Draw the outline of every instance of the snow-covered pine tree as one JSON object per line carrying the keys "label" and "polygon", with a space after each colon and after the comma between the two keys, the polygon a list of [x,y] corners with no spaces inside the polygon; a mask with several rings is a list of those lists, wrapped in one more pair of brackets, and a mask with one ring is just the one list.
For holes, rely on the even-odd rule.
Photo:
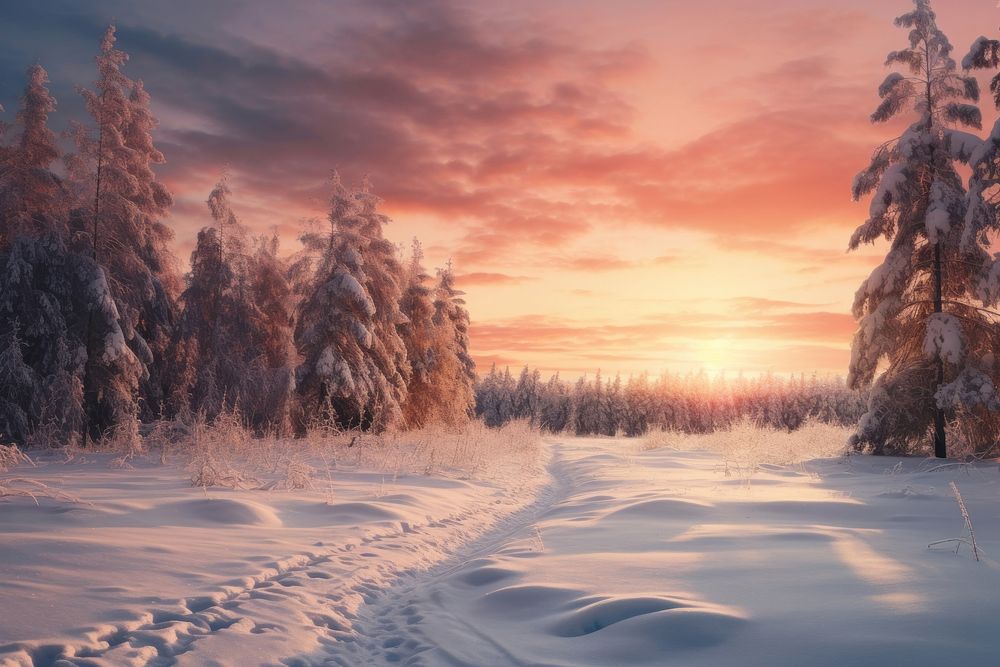
{"label": "snow-covered pine tree", "polygon": [[288,262],[279,255],[279,242],[276,235],[257,239],[255,251],[250,255],[246,271],[248,276],[247,293],[252,317],[247,330],[253,334],[248,346],[253,352],[244,381],[242,407],[256,426],[284,431],[291,428],[295,384],[294,371],[297,356],[293,339],[294,296],[288,277]]}
{"label": "snow-covered pine tree", "polygon": [[437,271],[437,283],[434,294],[434,322],[442,351],[438,356],[442,361],[440,375],[448,387],[447,401],[453,416],[452,421],[462,421],[472,414],[475,400],[474,393],[476,378],[475,363],[471,356],[469,335],[470,317],[463,298],[465,293],[456,287],[453,269],[450,262],[444,268]]}
{"label": "snow-covered pine tree", "polygon": [[143,366],[126,344],[115,303],[103,271],[90,257],[70,251],[57,235],[38,238],[19,236],[8,250],[0,252],[0,334],[10,341],[12,336],[20,337],[23,363],[34,373],[33,393],[22,397],[21,408],[28,417],[30,430],[44,427],[64,445],[78,436],[83,412],[82,379],[85,365],[89,365],[93,391],[85,400],[93,436],[98,437],[106,430],[136,417],[135,395],[144,371]]}
{"label": "snow-covered pine tree", "polygon": [[[978,326],[971,336],[967,336],[967,357],[971,359],[952,382],[942,388],[940,399],[959,414],[965,426],[960,431],[970,447],[978,453],[991,453],[996,450],[1000,425],[1000,402],[996,389],[1000,374],[996,352],[1000,347],[1000,316],[995,312],[1000,304],[1000,255],[991,254],[992,242],[1000,231],[1000,120],[998,118],[986,139],[978,143],[970,139],[966,151],[970,170],[966,219],[961,243],[964,251],[975,257],[978,265],[970,268],[975,280],[976,296],[982,301],[983,309],[977,308],[978,319],[986,319],[990,324]],[[1000,40],[980,36],[972,45],[961,64],[965,70],[996,70],[1000,64]],[[989,84],[996,110],[1000,110],[1000,73],[995,73]]]}
{"label": "snow-covered pine tree", "polygon": [[232,292],[236,279],[223,245],[222,226],[233,224],[222,211],[224,195],[221,191],[224,185],[220,183],[209,196],[208,205],[217,226],[204,227],[199,231],[195,248],[192,252],[186,288],[180,297],[181,311],[173,356],[176,364],[185,363],[187,368],[176,368],[169,391],[178,409],[204,414],[211,420],[232,404],[235,385],[240,381],[242,369],[231,361],[233,349],[228,330],[234,323]]}
{"label": "snow-covered pine tree", "polygon": [[533,427],[537,424],[541,397],[541,385],[540,372],[536,368],[533,372],[527,365],[522,370],[516,385],[513,398],[514,418],[528,420]]}
{"label": "snow-covered pine tree", "polygon": [[[77,152],[67,157],[66,164],[77,194],[77,207],[71,218],[71,228],[78,243],[77,251],[87,251],[106,271],[128,345],[146,368],[140,401],[144,416],[156,416],[163,402],[164,366],[174,318],[174,300],[180,284],[175,261],[167,246],[172,234],[162,220],[171,203],[170,195],[156,179],[151,166],[164,161],[161,153],[155,149],[151,135],[156,123],[149,109],[149,98],[141,82],[132,81],[121,70],[129,56],[115,47],[115,28],[111,25],[104,34],[96,60],[98,71],[96,90],[81,90],[87,109],[96,124],[94,133],[78,123],[72,126]],[[88,393],[94,393],[90,381],[85,381]]]}
{"label": "snow-covered pine tree", "polygon": [[19,335],[18,326],[15,321],[13,328],[0,340],[0,444],[25,443],[37,420],[39,406],[36,397],[38,387],[36,374],[25,362],[22,349],[24,344]]}
{"label": "snow-covered pine tree", "polygon": [[624,397],[620,374],[616,374],[614,381],[608,379],[600,406],[600,431],[602,435],[615,436],[622,427],[626,411],[624,403]]}
{"label": "snow-covered pine tree", "polygon": [[197,245],[191,256],[191,271],[180,299],[182,310],[173,351],[174,367],[169,393],[175,409],[199,412],[212,419],[223,411],[239,409],[252,426],[284,428],[288,421],[292,358],[289,301],[290,293],[275,239],[260,239],[256,251],[250,251],[245,230],[231,208],[229,184],[223,178],[206,200],[214,225],[199,232]]}
{"label": "snow-covered pine tree", "polygon": [[444,379],[440,377],[439,349],[443,341],[434,322],[435,309],[430,278],[422,265],[423,251],[418,239],[413,239],[410,260],[406,270],[405,282],[400,304],[400,310],[406,319],[399,327],[399,332],[405,346],[410,370],[406,399],[403,406],[403,421],[408,427],[413,428],[437,421],[446,421],[452,411],[444,398],[447,393],[437,382]]}
{"label": "snow-covered pine tree", "polygon": [[48,76],[38,65],[28,69],[28,79],[17,120],[22,132],[4,152],[0,178],[0,212],[4,241],[0,245],[0,333],[9,341],[18,340],[24,366],[32,375],[33,392],[21,397],[20,409],[27,420],[20,442],[44,429],[47,442],[71,443],[79,433],[83,408],[80,391],[82,371],[87,359],[86,330],[94,331],[94,393],[89,408],[94,417],[95,434],[134,414],[134,391],[142,371],[133,353],[124,348],[117,310],[109,292],[105,273],[91,260],[67,248],[67,197],[61,181],[50,169],[59,155],[54,136],[46,122],[56,103],[45,88]]}
{"label": "snow-covered pine tree", "polygon": [[406,347],[410,373],[403,420],[409,428],[435,422],[447,425],[457,425],[468,420],[473,409],[474,397],[474,365],[468,353],[468,316],[459,291],[454,288],[452,276],[439,271],[439,283],[432,288],[422,265],[422,250],[418,241],[414,240],[412,255],[406,274],[406,281],[400,309],[407,320],[398,327]]}
{"label": "snow-covered pine tree", "polygon": [[856,230],[850,241],[851,250],[884,236],[891,244],[885,260],[858,289],[853,309],[860,325],[853,342],[849,381],[852,389],[873,385],[867,411],[861,418],[851,443],[880,453],[910,451],[932,431],[935,455],[946,456],[945,424],[957,416],[952,389],[960,378],[979,373],[985,319],[976,304],[981,302],[975,290],[975,275],[983,260],[984,249],[979,243],[965,244],[966,195],[955,161],[968,160],[978,140],[955,126],[980,127],[977,80],[960,74],[952,57],[952,46],[937,25],[929,0],[915,0],[913,10],[897,18],[896,25],[909,30],[909,46],[889,54],[886,65],[901,65],[904,71],[891,73],[878,89],[882,102],[872,116],[872,122],[884,122],[910,110],[916,118],[902,136],[877,148],[870,165],[856,177],[852,188],[855,200],[873,192],[869,219]]}
{"label": "snow-covered pine tree", "polygon": [[475,389],[475,415],[481,419],[489,427],[496,426],[498,421],[496,405],[497,389],[497,371],[496,364],[492,363],[489,373],[478,379]]}
{"label": "snow-covered pine tree", "polygon": [[399,421],[406,390],[406,348],[396,329],[404,320],[399,308],[402,273],[393,245],[384,238],[382,228],[389,220],[377,211],[378,198],[366,186],[351,192],[334,176],[329,234],[304,236],[302,240],[320,255],[308,293],[300,304],[295,333],[296,343],[303,360],[296,370],[296,382],[307,416],[318,417],[326,410],[342,426],[384,430]]}
{"label": "snow-covered pine tree", "polygon": [[554,433],[558,433],[568,428],[572,420],[572,401],[567,385],[560,379],[559,374],[555,372],[544,385],[540,405],[539,427],[543,430]]}
{"label": "snow-covered pine tree", "polygon": [[54,234],[66,238],[67,198],[60,180],[51,170],[51,166],[59,157],[55,134],[48,126],[48,116],[54,111],[56,103],[46,87],[49,77],[43,68],[36,64],[28,69],[26,75],[27,80],[17,117],[16,125],[20,127],[20,135],[15,144],[0,153],[0,213],[2,220],[0,227],[0,248],[9,248],[15,237],[22,235],[40,236]]}

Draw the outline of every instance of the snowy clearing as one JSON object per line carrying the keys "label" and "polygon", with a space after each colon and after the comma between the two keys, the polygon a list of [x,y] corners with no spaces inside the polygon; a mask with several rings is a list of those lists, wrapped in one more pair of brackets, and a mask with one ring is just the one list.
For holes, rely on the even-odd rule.
{"label": "snowy clearing", "polygon": [[[744,449],[719,444],[720,436],[681,438],[652,450],[653,441],[555,438],[548,441],[543,463],[484,480],[424,475],[337,470],[329,488],[306,491],[259,491],[191,488],[183,469],[139,460],[132,470],[112,469],[100,454],[67,464],[49,459],[6,472],[50,484],[80,500],[0,498],[0,663],[4,665],[645,665],[886,665],[990,664],[1000,649],[993,627],[1000,608],[1000,568],[990,557],[1000,552],[999,474],[996,463],[960,464],[861,456],[821,458],[783,464],[766,461],[789,458],[785,443],[769,451],[734,430]],[[964,544],[957,556],[951,543],[928,549],[932,541],[968,536],[950,482],[956,482],[973,522],[982,562]]]}

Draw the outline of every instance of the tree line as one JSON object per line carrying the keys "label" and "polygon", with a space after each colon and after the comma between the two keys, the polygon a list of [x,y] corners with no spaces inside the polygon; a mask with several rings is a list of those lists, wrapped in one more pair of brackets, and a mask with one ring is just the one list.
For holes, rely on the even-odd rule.
{"label": "tree line", "polygon": [[450,265],[429,275],[417,240],[408,256],[383,236],[387,219],[369,182],[351,188],[334,177],[327,229],[303,234],[301,250],[282,257],[277,237],[250,235],[234,213],[229,185],[224,177],[207,198],[209,223],[199,233],[186,276],[168,247],[174,235],[164,221],[173,201],[153,169],[165,160],[152,138],[156,122],[144,84],[125,75],[128,55],[117,48],[114,26],[104,33],[97,56],[94,88],[81,90],[90,121],[72,122],[64,138],[73,147],[65,153],[48,120],[57,107],[41,65],[30,66],[15,123],[0,125],[0,413],[0,441],[30,444],[86,442],[113,434],[136,437],[140,421],[199,415],[209,420],[226,411],[238,411],[255,430],[301,431],[311,420],[323,419],[342,427],[378,429],[436,421],[454,424],[472,415],[475,368],[469,353],[468,314]]}
{"label": "tree line", "polygon": [[787,377],[772,374],[728,379],[723,375],[711,376],[704,372],[681,374],[664,374],[652,379],[648,374],[633,375],[623,381],[620,375],[604,379],[599,370],[591,377],[583,376],[571,383],[555,374],[543,381],[540,371],[524,367],[516,378],[508,368],[501,370],[494,366],[476,386],[476,412],[489,426],[500,426],[512,420],[525,420],[547,432],[587,436],[641,436],[651,431],[664,430],[691,433],[705,433],[728,427],[742,420],[777,429],[794,430],[810,419],[843,426],[854,425],[865,410],[866,394],[848,388],[843,378],[803,374]]}

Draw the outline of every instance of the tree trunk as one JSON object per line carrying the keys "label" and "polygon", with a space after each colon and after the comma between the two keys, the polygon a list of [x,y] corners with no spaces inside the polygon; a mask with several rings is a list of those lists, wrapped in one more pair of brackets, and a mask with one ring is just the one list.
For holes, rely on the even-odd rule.
{"label": "tree trunk", "polygon": [[[944,382],[944,365],[939,353],[936,362],[936,377],[932,399],[935,401],[934,412],[934,453],[937,458],[946,458],[946,441],[944,412],[937,404],[935,396]],[[941,241],[939,237],[935,242],[933,270],[934,290],[934,312],[939,313],[943,312],[942,283]],[[933,113],[932,76],[933,78],[929,44],[925,38],[924,44],[926,69],[926,93],[928,130],[932,130],[934,118]],[[932,188],[934,177],[934,156],[932,143],[931,153],[930,170],[931,177],[930,182]]]}
{"label": "tree trunk", "polygon": [[[945,426],[945,418],[943,409],[935,403],[935,409],[934,422],[935,426],[934,443],[934,453],[937,458],[947,458]],[[941,313],[943,304],[942,291],[941,243],[939,239],[935,244],[934,261],[934,313]],[[936,363],[936,373],[935,394],[944,382],[944,366],[939,354]]]}
{"label": "tree trunk", "polygon": [[[89,309],[86,333],[86,347],[87,359],[85,364],[83,381],[84,395],[83,446],[87,448],[94,426],[94,413],[99,396],[97,389],[94,385],[92,359],[95,353],[93,342],[93,332],[94,308],[93,303]],[[98,144],[92,239],[92,259],[100,271],[98,260],[98,248],[99,218],[103,163],[104,124],[99,116]]]}

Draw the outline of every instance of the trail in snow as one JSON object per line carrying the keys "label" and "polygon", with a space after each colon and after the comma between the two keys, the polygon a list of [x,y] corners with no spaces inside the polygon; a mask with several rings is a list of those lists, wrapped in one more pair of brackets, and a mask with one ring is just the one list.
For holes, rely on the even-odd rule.
{"label": "trail in snow", "polygon": [[438,565],[377,594],[356,616],[350,641],[330,644],[322,653],[300,653],[286,665],[462,667],[752,666],[793,666],[990,664],[1000,652],[1000,642],[991,628],[999,612],[1000,565],[944,550],[928,550],[927,543],[963,528],[948,483],[957,480],[987,534],[987,553],[1000,552],[1000,520],[994,510],[1000,494],[996,464],[926,468],[920,460],[864,457],[812,461],[803,465],[758,465],[734,477],[715,452],[665,450],[641,452],[625,441],[587,439],[552,443],[551,486],[537,502],[461,548]]}
{"label": "trail in snow", "polygon": [[[462,546],[436,566],[377,594],[359,613],[350,639],[330,646],[325,660],[346,667],[400,663],[418,665],[420,653],[436,648],[439,655],[445,655],[445,647],[433,645],[420,627],[429,612],[437,615],[436,622],[459,624],[473,642],[477,655],[476,660],[483,665],[521,664],[509,650],[442,606],[439,587],[464,569],[466,576],[483,583],[501,580],[505,573],[491,570],[489,556],[530,532],[539,519],[565,499],[572,489],[573,480],[567,472],[560,443],[550,443],[551,457],[547,468],[549,483],[541,489],[537,500],[527,507],[511,515],[486,534]],[[287,664],[314,664],[324,656],[301,655]],[[529,558],[537,554],[542,545],[528,542],[521,552],[522,557]]]}
{"label": "trail in snow", "polygon": [[[325,648],[353,643],[358,610],[373,602],[392,584],[412,579],[490,531],[502,530],[511,515],[534,503],[548,480],[542,468],[526,468],[500,486],[434,478],[398,479],[391,490],[403,492],[355,502],[319,503],[289,494],[212,493],[208,498],[198,489],[172,488],[151,504],[161,518],[166,508],[196,508],[199,527],[158,526],[153,551],[182,554],[178,563],[160,553],[154,563],[164,570],[178,570],[203,568],[205,560],[158,544],[176,546],[188,541],[200,544],[209,535],[218,537],[220,550],[210,562],[225,571],[226,536],[231,537],[233,554],[265,545],[283,532],[291,532],[295,540],[320,535],[325,538],[291,557],[265,560],[252,572],[212,587],[195,586],[196,594],[174,599],[130,594],[138,587],[88,585],[87,577],[134,569],[127,559],[105,560],[95,571],[85,558],[65,570],[77,583],[65,602],[83,605],[102,596],[131,603],[125,608],[133,620],[103,624],[93,613],[120,614],[119,608],[95,605],[90,617],[97,625],[62,631],[55,640],[0,642],[0,664],[45,667],[52,665],[202,665],[303,664],[297,653],[316,654],[309,664],[326,661]],[[18,595],[19,580],[52,572],[42,567],[59,546],[86,554],[92,543],[76,544],[72,521],[63,540],[45,543],[32,561],[19,558],[17,540],[0,538],[0,569],[10,565],[13,575],[0,584],[0,637],[17,623],[45,633],[45,608],[35,614],[32,600]],[[5,507],[0,519],[33,521],[42,516],[81,512],[81,522],[111,524],[100,529],[110,543],[125,542],[121,547],[142,565],[143,544],[126,539],[138,508],[99,500],[93,508],[61,507],[44,501],[37,507],[23,503]],[[340,494],[347,495],[351,476],[339,472]],[[260,558],[246,557],[228,566],[244,568]],[[30,624],[17,617],[20,605],[22,614],[38,616]],[[168,583],[177,589],[178,573],[170,572]],[[32,580],[31,585],[53,588],[50,582]],[[196,496],[191,500],[176,501],[177,494]],[[76,471],[73,481],[86,478],[86,473]],[[155,580],[158,572],[137,573]],[[14,595],[7,595],[2,586],[14,587]],[[44,605],[60,607],[56,597]],[[343,526],[355,516],[360,524]],[[130,575],[122,574],[121,584],[129,583]],[[89,528],[88,539],[97,535]]]}
{"label": "trail in snow", "polygon": [[[248,535],[331,535],[335,538],[283,560],[262,561],[255,573],[209,595],[198,581],[187,597],[146,600],[140,620],[91,628],[87,641],[29,641],[0,645],[0,665],[218,665],[485,667],[727,666],[992,664],[1000,649],[994,626],[1000,611],[1000,565],[988,559],[978,564],[967,554],[926,548],[933,541],[961,534],[963,525],[948,483],[958,482],[984,554],[1000,553],[1000,481],[996,464],[926,465],[920,460],[855,456],[800,464],[740,466],[738,476],[715,452],[638,449],[631,440],[565,439],[550,443],[548,465],[510,477],[502,488],[431,478],[400,480],[404,492],[321,507],[290,496],[272,496],[266,512],[239,493],[209,501],[212,518],[265,518]],[[246,547],[244,533],[231,526],[200,532],[167,524],[159,528],[202,540],[219,531],[219,543]],[[315,524],[314,513],[333,511],[341,522],[357,514],[373,520],[350,528]],[[22,582],[0,577],[0,591],[55,583],[24,581],[25,565],[14,568]],[[72,552],[82,534],[68,521],[59,525],[61,543]],[[17,620],[8,609],[30,612],[36,607],[9,597],[13,604],[0,607],[0,626]],[[39,516],[27,505],[5,506],[0,522]],[[115,511],[134,518],[136,510],[104,502],[84,527]],[[81,600],[100,600],[92,581],[81,581]],[[176,507],[179,488],[164,490],[165,505]],[[245,559],[217,562],[219,571],[256,561]],[[288,527],[302,520],[304,506],[310,527],[306,533]],[[69,571],[93,578],[88,564]],[[93,612],[105,615],[118,613],[107,605]]]}

